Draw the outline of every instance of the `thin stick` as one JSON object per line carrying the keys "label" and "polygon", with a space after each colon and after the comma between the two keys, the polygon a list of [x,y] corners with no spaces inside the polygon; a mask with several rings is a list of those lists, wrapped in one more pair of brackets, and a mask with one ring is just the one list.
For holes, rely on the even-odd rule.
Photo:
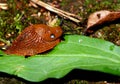
{"label": "thin stick", "polygon": [[0,3],[0,9],[7,10],[8,8],[8,4],[6,3]]}
{"label": "thin stick", "polygon": [[43,7],[50,11],[51,11],[58,14],[58,15],[68,18],[73,21],[78,23],[82,21],[81,20],[83,19],[78,16],[74,14],[70,13],[64,11],[49,5],[41,1],[37,0],[30,0],[36,4],[38,4],[38,5]]}

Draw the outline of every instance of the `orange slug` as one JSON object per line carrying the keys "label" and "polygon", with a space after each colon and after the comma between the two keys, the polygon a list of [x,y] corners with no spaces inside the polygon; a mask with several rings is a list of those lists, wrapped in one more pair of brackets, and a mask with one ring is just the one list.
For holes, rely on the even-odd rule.
{"label": "orange slug", "polygon": [[14,54],[18,55],[29,56],[41,53],[49,50],[55,47],[60,41],[60,36],[62,35],[62,31],[61,27],[57,26],[59,27],[50,27],[46,25],[42,24],[36,24],[26,27],[16,39],[17,40],[14,40],[11,46],[9,46],[5,52],[7,54]]}

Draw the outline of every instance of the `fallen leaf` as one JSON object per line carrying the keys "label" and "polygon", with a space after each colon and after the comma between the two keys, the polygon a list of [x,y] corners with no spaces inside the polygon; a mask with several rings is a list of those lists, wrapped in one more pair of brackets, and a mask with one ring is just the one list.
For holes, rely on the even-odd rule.
{"label": "fallen leaf", "polygon": [[114,20],[120,19],[120,12],[113,12],[106,10],[100,10],[102,11],[98,11],[93,13],[89,16],[87,26],[87,30],[92,27],[97,26],[95,25],[100,25],[104,23],[109,22],[116,21]]}

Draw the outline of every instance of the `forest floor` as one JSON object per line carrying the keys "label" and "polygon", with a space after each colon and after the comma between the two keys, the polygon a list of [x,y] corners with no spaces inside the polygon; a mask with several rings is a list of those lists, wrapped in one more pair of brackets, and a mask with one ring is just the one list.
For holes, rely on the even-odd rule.
{"label": "forest floor", "polygon": [[[18,35],[23,29],[31,24],[41,23],[42,24],[48,24],[51,18],[54,19],[57,14],[54,13],[49,11],[42,7],[38,6],[37,7],[28,0],[8,0],[10,1],[4,0],[0,0],[0,3],[4,3],[3,2],[8,4],[8,9],[6,10],[0,9],[0,48],[3,48],[4,44],[5,46],[7,42],[8,41],[12,42]],[[44,1],[46,3],[51,5],[64,11],[72,13],[81,17],[83,19],[79,22],[81,23],[77,23],[68,19],[62,18],[64,17],[58,16],[58,17],[61,22],[62,19],[62,23],[61,26],[64,32],[63,35],[67,34],[71,34],[86,35],[86,33],[84,32],[87,26],[88,16],[94,12],[101,10],[118,11],[120,11],[120,1],[118,0],[108,0],[110,1],[104,0],[41,0]],[[61,79],[48,79],[42,82],[36,83],[39,84],[44,84],[42,83],[49,84],[55,84],[59,82],[62,82],[62,84],[109,84],[116,84],[116,83],[120,84],[120,77],[119,77],[112,75],[99,72],[91,71],[78,70],[74,70],[71,72],[66,76]],[[103,39],[112,42],[117,45],[120,45],[120,22],[115,22],[117,23],[112,23],[108,25],[108,24],[103,26],[103,27],[96,30],[92,29],[93,33],[91,33],[87,36]],[[0,73],[0,84],[29,84],[32,82],[29,82],[11,75],[3,73]]]}

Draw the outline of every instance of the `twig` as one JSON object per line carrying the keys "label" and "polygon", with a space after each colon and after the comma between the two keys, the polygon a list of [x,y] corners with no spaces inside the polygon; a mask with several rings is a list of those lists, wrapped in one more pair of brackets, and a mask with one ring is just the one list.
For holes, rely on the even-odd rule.
{"label": "twig", "polygon": [[7,3],[0,3],[0,9],[7,10],[8,8],[8,7]]}
{"label": "twig", "polygon": [[68,18],[73,21],[78,23],[81,22],[82,18],[74,14],[70,13],[64,11],[49,5],[41,1],[37,0],[30,0],[36,4],[38,4],[38,5],[43,7],[50,11],[51,11],[58,14],[58,15]]}

